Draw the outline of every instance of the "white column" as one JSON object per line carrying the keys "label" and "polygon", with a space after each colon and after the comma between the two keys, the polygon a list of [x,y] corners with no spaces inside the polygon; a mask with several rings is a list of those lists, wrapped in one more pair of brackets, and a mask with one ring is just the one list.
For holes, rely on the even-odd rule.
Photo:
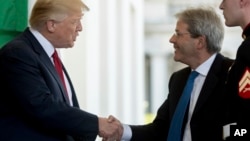
{"label": "white column", "polygon": [[118,9],[120,9],[118,21],[120,37],[118,38],[119,42],[118,49],[119,47],[119,54],[118,58],[120,63],[118,64],[119,70],[118,74],[120,82],[118,86],[120,94],[119,98],[119,102],[122,106],[119,112],[124,122],[131,123],[138,123],[143,121],[144,107],[143,108],[144,94],[144,80],[143,82],[144,74],[143,70],[144,66],[144,58],[143,43],[142,45],[143,39],[143,29],[142,2],[141,0],[133,1],[127,1],[121,0],[118,4]]}
{"label": "white column", "polygon": [[151,79],[151,103],[152,101],[151,105],[152,109],[151,109],[153,114],[157,114],[156,113],[160,106],[166,98],[168,93],[167,76],[168,71],[167,68],[167,59],[164,54],[160,53],[157,55],[153,55],[149,58],[151,58]]}
{"label": "white column", "polygon": [[62,50],[62,55],[65,65],[67,65],[67,70],[70,71],[70,75],[74,84],[78,98],[81,108],[92,113],[99,115],[100,111],[100,103],[101,99],[100,94],[101,93],[100,88],[100,78],[101,74],[100,72],[101,68],[100,63],[100,53],[101,55],[100,44],[101,37],[100,34],[100,22],[101,24],[100,15],[100,2],[97,0],[95,1],[86,1],[86,4],[90,7],[90,11],[84,14],[82,22],[83,30],[78,37],[73,48],[69,49]]}

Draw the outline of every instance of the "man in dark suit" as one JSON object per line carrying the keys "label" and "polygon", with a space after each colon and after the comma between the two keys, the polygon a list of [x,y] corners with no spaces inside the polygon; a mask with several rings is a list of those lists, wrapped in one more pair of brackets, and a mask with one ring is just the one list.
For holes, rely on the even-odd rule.
{"label": "man in dark suit", "polygon": [[82,29],[81,20],[83,12],[89,8],[80,0],[37,0],[33,8],[30,20],[31,27],[26,29],[21,35],[5,45],[0,51],[0,87],[1,91],[0,106],[0,140],[3,141],[94,141],[98,135],[107,139],[120,140],[118,135],[122,133],[122,128],[119,122],[114,122],[110,123],[107,118],[102,118],[87,112],[80,109],[77,100],[75,92],[67,72],[58,58],[54,58],[56,54],[56,48],[62,48],[73,47],[74,43],[78,34]]}
{"label": "man in dark suit", "polygon": [[[225,94],[227,94],[227,109],[228,113],[225,119],[226,121],[223,129],[225,132],[224,137],[229,141],[250,141],[250,80],[249,82],[250,74],[250,54],[249,56],[250,50],[250,15],[249,17],[250,9],[250,0],[232,0],[234,1],[226,0],[222,0],[219,7],[223,11],[223,15],[225,20],[225,25],[228,27],[234,27],[238,26],[242,29],[242,33],[240,35],[243,39],[241,44],[238,46],[234,65],[231,68],[228,76],[228,80],[226,86],[226,90]],[[241,132],[244,130],[246,132]]]}
{"label": "man in dark suit", "polygon": [[[124,125],[124,129],[123,140],[139,141],[218,141],[222,140],[222,123],[224,114],[222,106],[223,106],[223,89],[227,76],[227,72],[233,61],[224,57],[219,53],[224,35],[224,28],[219,16],[214,11],[212,8],[189,8],[175,15],[178,20],[176,25],[175,34],[170,38],[170,42],[174,45],[175,52],[174,53],[174,59],[189,66],[172,74],[169,83],[169,93],[168,97],[162,105],[161,105],[153,122],[145,125],[129,125],[131,126]],[[177,140],[177,136],[174,136],[174,139],[167,139],[170,135],[169,133],[172,120],[181,97],[189,75],[191,71],[195,71],[200,74],[195,78],[193,87],[187,110],[184,111],[184,121],[181,128],[180,140]]]}

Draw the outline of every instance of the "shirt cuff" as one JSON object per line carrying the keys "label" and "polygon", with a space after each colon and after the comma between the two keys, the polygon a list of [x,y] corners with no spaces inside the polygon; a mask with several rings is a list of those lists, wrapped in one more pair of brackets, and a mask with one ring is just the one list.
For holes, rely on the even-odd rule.
{"label": "shirt cuff", "polygon": [[123,124],[123,132],[122,139],[120,140],[125,141],[130,141],[132,137],[132,131],[129,125]]}
{"label": "shirt cuff", "polygon": [[226,140],[227,137],[230,137],[230,126],[233,125],[237,125],[237,123],[229,123],[231,124],[224,125],[223,128],[223,140]]}

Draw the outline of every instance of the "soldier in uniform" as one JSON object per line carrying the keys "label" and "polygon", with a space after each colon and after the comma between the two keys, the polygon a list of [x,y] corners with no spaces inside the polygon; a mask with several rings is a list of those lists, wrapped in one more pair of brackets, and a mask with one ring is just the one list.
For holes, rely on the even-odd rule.
{"label": "soldier in uniform", "polygon": [[[231,27],[236,26],[240,26],[243,30],[242,34],[243,40],[242,44],[238,48],[235,61],[231,68],[229,72],[228,79],[226,83],[226,90],[225,95],[226,97],[228,114],[226,118],[226,122],[224,127],[230,127],[230,135],[229,140],[235,140],[239,141],[244,140],[250,140],[250,80],[249,82],[250,76],[250,18],[250,0],[223,0],[220,5],[220,8],[223,12],[224,17],[226,26]],[[246,134],[233,134],[235,130],[240,131],[242,129],[246,129]],[[227,126],[233,124],[233,126]]]}

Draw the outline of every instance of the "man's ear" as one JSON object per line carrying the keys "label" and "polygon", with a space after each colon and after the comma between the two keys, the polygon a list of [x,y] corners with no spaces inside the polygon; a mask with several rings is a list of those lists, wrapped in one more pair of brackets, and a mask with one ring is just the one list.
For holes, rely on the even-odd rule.
{"label": "man's ear", "polygon": [[47,30],[52,33],[55,31],[55,22],[52,20],[48,20],[46,23]]}
{"label": "man's ear", "polygon": [[239,0],[240,4],[241,9],[242,8],[250,4],[250,1],[248,0]]}
{"label": "man's ear", "polygon": [[199,36],[198,39],[198,49],[199,49],[203,48],[207,46],[206,43],[206,38],[203,34],[202,36]]}

